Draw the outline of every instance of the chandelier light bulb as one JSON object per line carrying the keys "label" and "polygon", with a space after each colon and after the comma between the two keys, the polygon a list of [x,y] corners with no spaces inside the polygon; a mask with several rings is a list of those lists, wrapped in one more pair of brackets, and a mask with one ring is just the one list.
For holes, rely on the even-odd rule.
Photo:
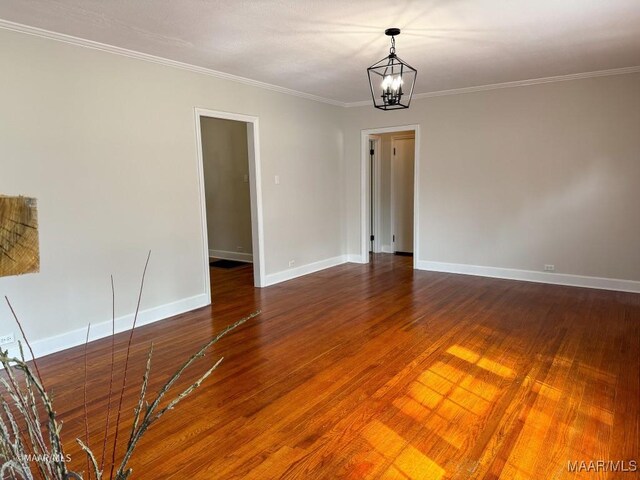
{"label": "chandelier light bulb", "polygon": [[384,90],[391,90],[397,92],[403,84],[404,82],[400,75],[386,75],[381,85]]}

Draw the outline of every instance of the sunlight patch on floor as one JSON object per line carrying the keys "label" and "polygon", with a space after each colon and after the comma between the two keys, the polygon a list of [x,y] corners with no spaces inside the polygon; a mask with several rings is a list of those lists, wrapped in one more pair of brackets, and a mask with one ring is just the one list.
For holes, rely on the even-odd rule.
{"label": "sunlight patch on floor", "polygon": [[495,361],[479,355],[459,345],[453,345],[446,351],[448,353],[488,371],[505,378],[515,378],[516,374],[512,369]]}
{"label": "sunlight patch on floor", "polygon": [[381,422],[374,419],[363,431],[363,436],[375,450],[379,452],[385,459],[392,462],[381,478],[405,478],[411,480],[440,480],[446,472],[439,465],[407,442],[404,438]]}

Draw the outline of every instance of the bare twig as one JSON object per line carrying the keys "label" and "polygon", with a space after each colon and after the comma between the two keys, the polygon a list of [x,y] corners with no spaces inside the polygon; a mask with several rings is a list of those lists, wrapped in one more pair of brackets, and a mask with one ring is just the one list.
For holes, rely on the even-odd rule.
{"label": "bare twig", "polygon": [[101,458],[100,469],[102,471],[104,467],[107,440],[110,428],[111,403],[113,390],[114,367],[115,359],[115,292],[113,275],[111,275],[112,308],[112,323],[111,346],[111,363],[108,398],[106,422]]}
{"label": "bare twig", "polygon": [[[34,421],[35,424],[39,426],[40,422],[37,405],[36,398],[34,393],[33,388],[28,376],[25,376],[25,385],[27,390],[28,396],[28,401],[30,402]],[[23,347],[21,341],[18,344],[21,359],[26,362]],[[46,474],[42,465],[37,461],[36,464],[43,478],[46,478]],[[36,432],[40,434],[40,431]]]}
{"label": "bare twig", "polygon": [[[96,480],[101,480],[102,476],[102,472],[99,468],[95,456],[89,447],[83,443],[81,439],[76,439],[77,443],[79,444],[81,448],[86,454],[88,460],[90,460],[93,471],[96,477]],[[87,473],[89,479],[90,477],[90,471],[88,468]]]}
{"label": "bare twig", "polygon": [[[230,325],[217,334],[215,337],[205,344],[178,369],[159,391],[155,399],[147,408],[140,424],[130,440],[129,445],[116,474],[115,480],[124,480],[130,475],[130,469],[127,468],[127,464],[139,440],[149,427],[153,423],[161,417],[169,408],[165,408],[156,414],[156,410],[165,395],[177,380],[181,377],[182,373],[198,359],[204,356],[208,349],[210,348],[228,333],[248,320],[257,316],[260,312],[258,311]],[[171,408],[197,388],[202,382],[220,364],[221,358],[214,366],[205,373],[202,377],[174,399],[169,404]]]}
{"label": "bare twig", "polygon": [[162,409],[156,414],[155,419],[159,419],[166,411],[173,409],[176,405],[190,394],[197,388],[201,385],[204,380],[222,363],[224,357],[221,357],[212,367],[195,382],[171,401],[166,407]]}
{"label": "bare twig", "polygon": [[[20,389],[12,368],[10,362],[12,361],[4,351],[0,355],[0,361],[3,365],[8,379],[8,383],[4,378],[0,377],[0,381],[20,412],[24,419],[31,446],[34,454],[39,454],[38,450],[43,454],[48,451],[39,424],[34,420],[30,414],[26,399]],[[47,468],[53,473],[50,466]],[[26,366],[26,361],[22,363]]]}
{"label": "bare twig", "polygon": [[[45,454],[47,451],[40,427],[40,423],[35,405],[35,399],[32,403],[33,418],[28,412],[29,398],[34,399],[33,392],[29,380],[29,376],[25,377],[27,387],[28,395],[23,396],[19,388],[15,378],[11,378],[11,371],[6,373],[10,379],[11,385],[17,396],[17,406],[25,411],[21,412],[25,418],[27,429],[33,450],[33,454],[37,454],[36,447],[39,447],[42,454]],[[31,355],[31,359],[38,377],[40,384],[44,387],[44,382],[42,378],[34,352],[23,327],[8,297],[5,297],[6,302],[18,327]],[[26,364],[21,342],[18,343],[22,360]],[[49,471],[53,473],[50,465],[47,465]],[[5,365],[5,369],[8,370],[8,365]],[[38,463],[39,468],[43,467]]]}
{"label": "bare twig", "polygon": [[[87,366],[87,351],[90,333],[91,324],[89,323],[88,325],[85,344],[84,349],[84,377],[83,392],[84,414],[85,440],[86,445],[89,445],[89,430],[88,421],[87,394],[88,369]],[[87,457],[87,476],[88,480],[92,479],[91,478],[90,467],[90,459],[88,454]]]}
{"label": "bare twig", "polygon": [[110,473],[110,479],[113,479],[113,475],[114,471],[118,437],[122,405],[126,385],[128,365],[130,354],[130,350],[135,327],[137,322],[146,273],[152,251],[149,251],[142,276],[134,319],[130,332],[126,353],[122,385],[120,395],[116,420],[114,441],[112,455],[112,463]]}
{"label": "bare twig", "polygon": [[16,474],[18,474],[25,480],[32,480],[33,478],[28,468],[26,468],[17,462],[15,461],[9,461],[4,463],[0,467],[0,478],[4,479],[6,474],[12,474],[10,478],[11,480],[15,479],[17,480]]}
{"label": "bare twig", "polygon": [[[35,396],[30,382],[29,377],[25,377],[25,382],[28,395],[29,393],[28,399],[30,403],[33,416],[34,420],[38,425],[40,423]],[[23,348],[21,342],[18,343],[20,355],[21,359],[26,362]]]}
{"label": "bare twig", "polygon": [[140,392],[139,397],[138,404],[134,411],[134,417],[133,422],[132,429],[129,441],[128,446],[130,446],[140,419],[140,415],[144,406],[151,366],[151,361],[153,350],[153,343],[152,343],[149,350],[144,374]]}
{"label": "bare twig", "polygon": [[9,307],[14,319],[18,326],[22,336],[30,352],[35,369],[38,376],[42,385],[44,386],[41,373],[40,373],[34,353],[30,343],[26,335],[21,323],[14,310],[7,296],[4,297]]}
{"label": "bare twig", "polygon": [[[2,462],[3,466],[8,463],[12,463],[11,469],[15,477],[16,466],[23,478],[32,478],[28,463],[25,456],[24,444],[21,440],[19,428],[9,406],[4,398],[0,396],[2,407],[8,423],[11,428],[11,433],[13,437],[13,441],[11,441],[9,429],[0,415],[0,431],[2,434],[2,445],[5,457]],[[39,466],[44,479],[45,474],[40,465]],[[0,478],[5,478],[1,474]],[[27,470],[29,475],[25,474]]]}
{"label": "bare twig", "polygon": [[[26,453],[24,449],[28,443],[24,441],[24,433],[18,428],[8,403],[2,394],[0,394],[0,402],[6,418],[6,422],[2,415],[0,415],[0,432],[3,435],[0,437],[1,453],[4,458],[3,463],[12,459],[18,463],[22,463],[23,455]],[[6,383],[3,378],[0,378],[2,384],[10,398],[13,400],[13,396],[9,391]],[[13,435],[13,441],[11,438],[11,432]]]}
{"label": "bare twig", "polygon": [[[15,385],[17,398],[17,405],[25,419],[27,423],[28,428],[33,428],[34,433],[40,434],[41,430],[39,425],[35,426],[31,425],[32,421],[27,410],[22,407],[23,396],[18,388],[12,373],[14,369],[22,371],[29,379],[39,396],[47,413],[49,437],[51,449],[49,456],[52,460],[46,463],[49,469],[53,469],[52,474],[49,478],[53,478],[63,480],[68,473],[65,463],[65,457],[60,435],[60,426],[57,421],[53,405],[47,393],[39,379],[33,372],[26,362],[17,358],[8,357],[4,352],[0,352],[0,362],[4,365],[8,376]],[[43,443],[41,446],[43,452],[49,452]],[[13,395],[10,390],[8,394]]]}

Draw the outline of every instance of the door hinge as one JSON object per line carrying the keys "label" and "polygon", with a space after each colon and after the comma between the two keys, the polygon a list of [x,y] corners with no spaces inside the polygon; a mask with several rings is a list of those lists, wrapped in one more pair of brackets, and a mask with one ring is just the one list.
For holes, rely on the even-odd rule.
{"label": "door hinge", "polygon": [[372,155],[372,157],[375,153],[374,149],[371,149],[370,151],[370,155]]}
{"label": "door hinge", "polygon": [[393,154],[396,155],[396,149],[394,146],[393,150]]}
{"label": "door hinge", "polygon": [[374,241],[374,235],[370,235],[370,241]]}
{"label": "door hinge", "polygon": [[395,242],[395,235],[393,235],[392,238],[393,242]]}

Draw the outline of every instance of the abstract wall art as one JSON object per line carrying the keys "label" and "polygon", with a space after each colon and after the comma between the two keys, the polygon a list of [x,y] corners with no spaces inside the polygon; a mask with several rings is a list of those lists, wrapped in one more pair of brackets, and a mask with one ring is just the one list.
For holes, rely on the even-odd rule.
{"label": "abstract wall art", "polygon": [[0,276],[7,276],[38,272],[40,263],[37,212],[37,199],[20,196],[6,196],[0,195]]}

